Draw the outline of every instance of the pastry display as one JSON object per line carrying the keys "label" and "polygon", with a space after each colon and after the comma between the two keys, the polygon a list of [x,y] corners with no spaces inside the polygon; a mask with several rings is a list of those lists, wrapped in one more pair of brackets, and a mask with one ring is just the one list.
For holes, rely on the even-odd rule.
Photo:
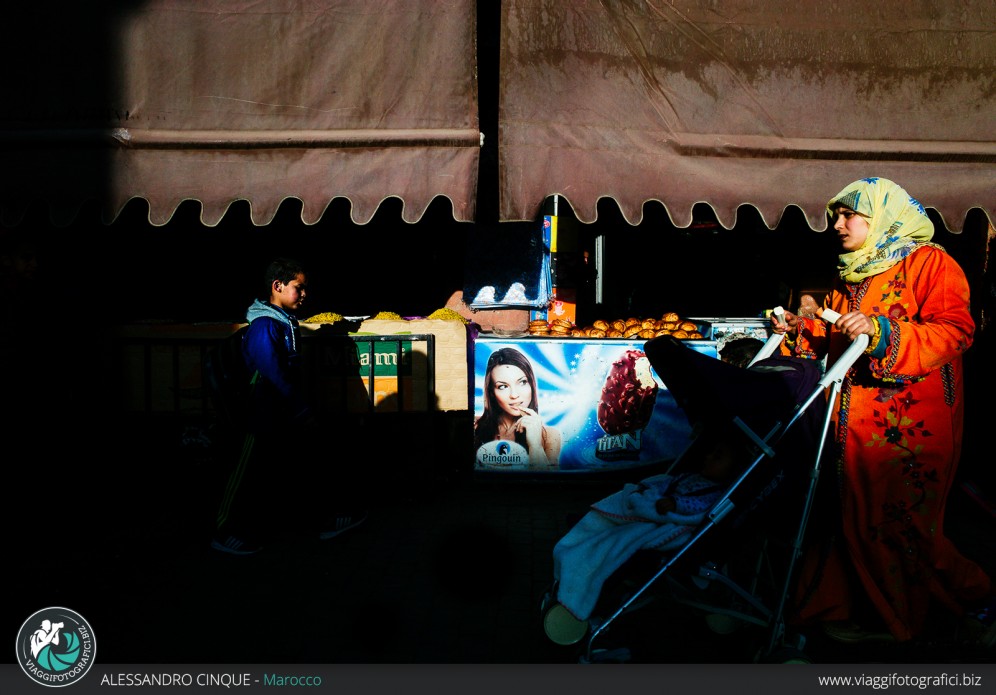
{"label": "pastry display", "polygon": [[641,318],[633,317],[610,320],[606,319],[597,319],[587,326],[576,325],[569,320],[560,318],[550,320],[538,319],[529,321],[528,330],[530,335],[541,337],[606,338],[640,339],[646,340],[665,335],[669,335],[682,340],[704,340],[702,326],[694,321],[682,318],[675,312],[666,312],[661,319],[650,317]]}
{"label": "pastry display", "polygon": [[570,335],[574,325],[569,321],[562,319],[556,319],[550,323],[549,328],[551,335]]}
{"label": "pastry display", "polygon": [[540,319],[531,320],[528,325],[528,330],[530,335],[539,336],[550,336],[550,330],[549,325],[546,320]]}

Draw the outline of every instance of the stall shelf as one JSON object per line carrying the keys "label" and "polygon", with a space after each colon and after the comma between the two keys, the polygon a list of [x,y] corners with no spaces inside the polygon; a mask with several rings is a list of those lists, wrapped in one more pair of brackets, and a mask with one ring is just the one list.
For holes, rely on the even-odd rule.
{"label": "stall shelf", "polygon": [[[302,330],[302,350],[308,387],[319,408],[328,412],[433,411],[438,403],[435,375],[436,365],[435,336],[430,333],[408,332],[392,335],[352,332],[326,326],[317,330]],[[203,366],[208,351],[220,340],[232,334],[245,324],[226,322],[193,324],[163,323],[129,324],[118,327],[115,337],[115,382],[118,402],[122,412],[198,418],[213,416],[212,401],[204,383]],[[461,364],[466,372],[466,357],[461,357]]]}

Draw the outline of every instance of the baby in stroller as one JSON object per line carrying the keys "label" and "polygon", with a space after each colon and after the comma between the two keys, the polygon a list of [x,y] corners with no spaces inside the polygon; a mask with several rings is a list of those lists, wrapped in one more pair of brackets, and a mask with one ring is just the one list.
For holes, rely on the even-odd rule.
{"label": "baby in stroller", "polygon": [[683,545],[742,467],[743,459],[727,437],[699,436],[702,443],[700,463],[687,471],[650,476],[636,484],[627,484],[619,491],[592,505],[589,512],[556,544],[553,551],[556,603],[549,607],[544,619],[548,635],[555,643],[570,644],[580,640],[588,630],[587,622],[608,579],[640,549],[653,549],[664,552]]}
{"label": "baby in stroller", "polygon": [[[644,345],[650,364],[685,413],[697,436],[664,474],[632,484],[596,503],[554,546],[554,582],[541,607],[544,628],[550,640],[564,645],[577,643],[588,634],[588,656],[592,641],[637,600],[664,573],[673,598],[718,614],[766,628],[770,635],[764,654],[792,645],[785,639],[784,610],[788,586],[811,507],[827,425],[826,388],[837,392],[845,365],[823,373],[816,361],[773,355],[768,343],[749,368],[737,367],[691,349],[671,337],[659,337]],[[637,559],[652,563],[651,579],[633,591],[623,585]],[[702,585],[722,595],[724,604],[699,599]],[[609,596],[618,585],[629,596],[613,611]],[[849,365],[863,346],[849,352]],[[753,567],[763,568],[763,575],[755,574]]]}

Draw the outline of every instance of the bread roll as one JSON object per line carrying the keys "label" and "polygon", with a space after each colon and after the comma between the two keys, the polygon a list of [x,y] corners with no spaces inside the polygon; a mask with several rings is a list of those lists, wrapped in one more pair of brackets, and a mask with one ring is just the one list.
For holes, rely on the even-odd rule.
{"label": "bread roll", "polygon": [[684,331],[689,332],[698,330],[698,326],[696,323],[689,321],[681,321],[679,328]]}
{"label": "bread roll", "polygon": [[621,332],[625,330],[626,324],[624,320],[618,319],[611,322],[611,328],[617,331]]}
{"label": "bread roll", "polygon": [[606,337],[606,331],[602,329],[596,328],[592,328],[588,333],[588,337],[593,338],[598,338],[598,339]]}
{"label": "bread roll", "polygon": [[598,330],[605,331],[609,328],[609,324],[604,320],[599,319],[594,322],[592,327]]}
{"label": "bread roll", "polygon": [[645,329],[656,330],[658,327],[658,321],[652,318],[646,318],[641,323],[641,328]]}
{"label": "bread roll", "polygon": [[673,312],[667,312],[662,316],[662,320],[668,322],[680,322],[680,317],[677,313]]}
{"label": "bread roll", "polygon": [[673,332],[672,335],[674,338],[683,340],[688,338],[689,336],[687,332],[679,329]]}

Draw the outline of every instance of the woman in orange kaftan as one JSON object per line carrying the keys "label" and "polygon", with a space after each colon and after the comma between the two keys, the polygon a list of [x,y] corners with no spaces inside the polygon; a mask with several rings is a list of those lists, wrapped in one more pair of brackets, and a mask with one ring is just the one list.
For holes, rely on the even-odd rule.
{"label": "woman in orange kaftan", "polygon": [[848,185],[827,204],[843,249],[838,262],[839,279],[822,306],[842,315],[833,326],[820,318],[785,313],[783,321],[773,320],[775,332],[787,332],[782,352],[813,358],[827,357],[830,365],[859,333],[870,335],[869,346],[845,376],[834,414],[835,460],[823,466],[827,477],[837,476],[841,521],[824,548],[812,548],[804,567],[812,573],[809,594],[799,608],[800,620],[822,620],[830,636],[833,628],[864,632],[854,621],[869,618],[855,613],[859,601],[871,605],[894,640],[906,641],[922,633],[933,600],[961,616],[969,605],[992,597],[991,580],[979,566],[962,555],[944,535],[945,505],[961,452],[964,407],[962,356],[972,343],[974,324],[969,308],[969,287],[962,269],[941,247],[930,242],[934,229],[921,204],[897,184],[882,178],[866,178]]}

